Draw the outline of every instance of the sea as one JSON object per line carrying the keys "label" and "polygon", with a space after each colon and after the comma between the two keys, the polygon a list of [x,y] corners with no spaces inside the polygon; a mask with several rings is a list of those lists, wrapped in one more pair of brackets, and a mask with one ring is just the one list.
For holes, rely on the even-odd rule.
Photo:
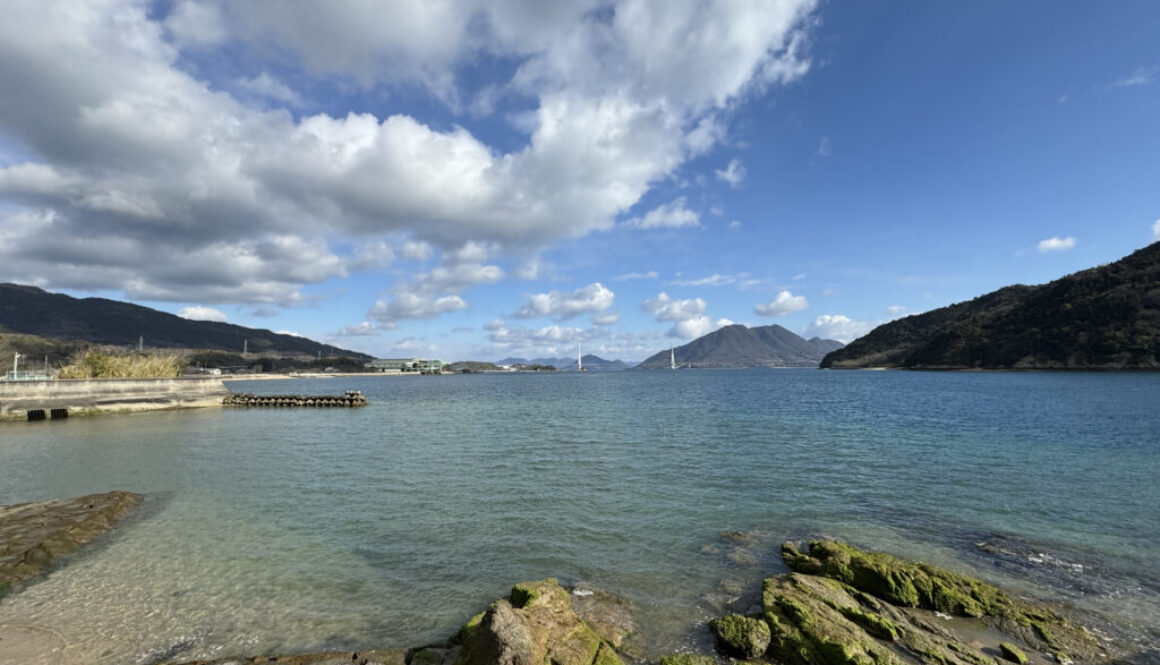
{"label": "sea", "polygon": [[1160,661],[1160,373],[822,371],[809,368],[333,378],[229,383],[235,392],[332,394],[361,389],[371,404],[359,409],[199,409],[4,425],[0,430],[0,505],[124,489],[146,495],[142,508],[113,533],[28,588],[0,600],[0,635],[19,633],[20,662],[126,664],[422,645],[441,641],[518,581],[551,578],[624,596],[636,609],[641,631],[625,645],[628,656],[646,661],[674,651],[709,649],[707,619],[757,604],[761,578],[785,571],[778,553],[782,541],[834,538],[975,575],[1029,598],[1051,602],[1128,649],[1137,663]]}

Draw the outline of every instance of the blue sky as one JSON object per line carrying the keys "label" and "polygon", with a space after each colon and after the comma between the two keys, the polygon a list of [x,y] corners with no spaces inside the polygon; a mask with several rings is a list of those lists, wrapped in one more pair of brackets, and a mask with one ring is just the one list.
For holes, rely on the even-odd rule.
{"label": "blue sky", "polygon": [[780,324],[798,333],[849,340],[890,319],[961,301],[1011,283],[1038,283],[1116,259],[1160,237],[1160,9],[1148,2],[903,3],[644,1],[484,2],[479,0],[267,3],[95,0],[12,3],[0,34],[0,175],[0,279],[75,294],[125,299],[172,312],[295,333],[380,356],[421,355],[451,360],[572,354],[577,343],[604,357],[637,360],[728,323]]}

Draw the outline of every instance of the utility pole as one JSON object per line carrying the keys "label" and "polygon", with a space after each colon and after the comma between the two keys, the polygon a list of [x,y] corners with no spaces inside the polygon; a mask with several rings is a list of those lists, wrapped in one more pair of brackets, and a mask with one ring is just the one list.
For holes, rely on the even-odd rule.
{"label": "utility pole", "polygon": [[139,338],[137,350],[140,352],[144,351],[143,350],[143,336],[142,334]]}
{"label": "utility pole", "polygon": [[248,353],[248,338],[245,338],[244,341],[243,352],[243,356],[247,355]]}

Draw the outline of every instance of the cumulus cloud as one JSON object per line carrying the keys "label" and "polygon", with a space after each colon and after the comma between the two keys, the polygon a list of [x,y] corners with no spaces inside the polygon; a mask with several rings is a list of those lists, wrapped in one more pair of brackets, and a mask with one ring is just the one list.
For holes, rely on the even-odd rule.
{"label": "cumulus cloud", "polygon": [[733,188],[739,187],[746,177],[748,172],[738,159],[732,159],[724,170],[715,170],[717,178],[728,183]]}
{"label": "cumulus cloud", "polygon": [[1041,253],[1070,250],[1076,246],[1076,239],[1070,236],[1066,237],[1061,237],[1056,236],[1039,241],[1036,249]]}
{"label": "cumulus cloud", "polygon": [[675,200],[651,210],[642,217],[635,217],[625,221],[625,226],[641,229],[664,228],[677,228],[689,226],[700,226],[699,214],[686,208],[686,197],[680,197]]}
{"label": "cumulus cloud", "polygon": [[[0,195],[7,205],[0,215],[0,279],[34,280],[52,287],[122,290],[131,297],[207,302],[292,304],[303,299],[301,289],[362,266],[340,258],[331,246],[359,246],[396,233],[413,240],[402,256],[427,260],[419,242],[447,251],[473,241],[498,251],[537,247],[611,226],[655,185],[723,139],[722,113],[769,87],[802,77],[810,66],[804,49],[816,0],[759,3],[619,1],[598,7],[586,0],[533,4],[406,0],[388,7],[314,0],[268,5],[209,0],[179,0],[170,11],[136,0],[13,2],[0,23],[0,61],[22,65],[0,68],[0,89],[21,91],[0,99],[0,123],[22,152],[1,155]],[[526,103],[522,143],[500,150],[461,126],[435,128],[410,115],[289,113],[302,97],[291,85],[298,77],[348,86],[424,87],[454,110],[460,107],[462,73],[482,56],[520,63],[489,85]],[[227,81],[191,77],[182,57],[229,47],[255,68]],[[699,219],[681,203],[652,217],[656,225],[692,225]],[[282,243],[306,249],[291,265],[262,248]],[[38,237],[70,238],[68,251],[38,246]],[[278,80],[271,71],[294,71],[295,77]]]}
{"label": "cumulus cloud", "polygon": [[600,312],[614,305],[614,292],[597,282],[568,293],[553,290],[548,293],[535,294],[514,314],[518,318],[528,318],[544,316],[552,316],[561,321],[572,318],[580,314]]}
{"label": "cumulus cloud", "polygon": [[286,85],[263,70],[257,77],[238,79],[238,86],[245,92],[263,99],[275,102],[280,102],[292,107],[302,106],[302,100],[299,95]]}
{"label": "cumulus cloud", "polygon": [[869,323],[853,320],[843,315],[823,315],[818,317],[806,328],[804,336],[808,338],[813,337],[819,337],[825,339],[832,339],[847,343],[869,332],[873,326]]}
{"label": "cumulus cloud", "polygon": [[1160,240],[1160,219],[1157,219],[1153,224],[1151,228],[1153,240]]}
{"label": "cumulus cloud", "polygon": [[467,303],[460,297],[456,295],[446,296],[436,298],[423,296],[412,293],[401,293],[395,299],[387,301],[381,300],[376,302],[368,312],[368,316],[389,325],[396,324],[401,320],[426,320],[434,318],[440,314],[462,310],[468,307]]}
{"label": "cumulus cloud", "polygon": [[808,300],[803,296],[794,296],[789,290],[782,290],[770,302],[756,305],[754,309],[755,313],[761,316],[774,317],[806,309],[809,305]]}
{"label": "cumulus cloud", "polygon": [[652,314],[657,322],[673,322],[673,327],[667,332],[668,336],[685,339],[691,339],[699,337],[725,325],[733,324],[728,319],[719,319],[715,322],[703,314],[708,305],[702,298],[682,299],[674,299],[662,292],[655,298],[645,300],[642,304],[642,310]]}
{"label": "cumulus cloud", "polygon": [[893,317],[896,317],[906,312],[908,308],[906,306],[896,305],[894,306],[890,306],[886,308],[886,313]]}
{"label": "cumulus cloud", "polygon": [[433,255],[434,251],[431,245],[425,242],[408,241],[403,244],[402,253],[405,258],[416,261],[428,261]]}
{"label": "cumulus cloud", "polygon": [[199,321],[228,322],[228,316],[223,312],[216,308],[204,306],[189,306],[181,309],[176,313],[179,317],[191,320]]}

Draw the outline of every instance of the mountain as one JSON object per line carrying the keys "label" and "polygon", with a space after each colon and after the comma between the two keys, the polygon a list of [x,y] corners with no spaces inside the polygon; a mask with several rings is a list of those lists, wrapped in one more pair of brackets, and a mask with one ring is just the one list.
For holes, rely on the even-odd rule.
{"label": "mountain", "polygon": [[[582,357],[583,367],[588,371],[598,372],[599,371],[622,371],[628,369],[628,365],[620,360],[607,360],[595,355],[588,354]],[[560,364],[556,365],[557,369],[575,371],[577,368],[577,363],[573,358]]]}
{"label": "mountain", "polygon": [[1027,369],[1160,369],[1160,243],[1154,243],[1116,262],[1082,271],[1039,286],[1012,285],[977,298],[884,324],[842,349],[827,355],[821,366],[837,368],[882,367],[925,369]]}
{"label": "mountain", "polygon": [[[749,328],[743,325],[737,324],[724,327],[674,349],[676,363],[683,367],[709,368],[714,367],[814,367],[829,352],[842,347],[840,342],[815,338],[808,340],[778,325]],[[639,368],[666,368],[670,366],[670,351],[666,349],[638,364]]]}
{"label": "mountain", "polygon": [[36,287],[0,283],[0,331],[33,335],[49,339],[78,340],[107,345],[136,346],[140,337],[144,337],[145,346],[152,348],[181,348],[219,350],[240,353],[246,343],[251,353],[308,356],[341,356],[370,359],[367,355],[316,342],[306,338],[226,323],[188,320],[172,314],[133,304],[100,298],[77,299],[63,294],[53,294]]}

